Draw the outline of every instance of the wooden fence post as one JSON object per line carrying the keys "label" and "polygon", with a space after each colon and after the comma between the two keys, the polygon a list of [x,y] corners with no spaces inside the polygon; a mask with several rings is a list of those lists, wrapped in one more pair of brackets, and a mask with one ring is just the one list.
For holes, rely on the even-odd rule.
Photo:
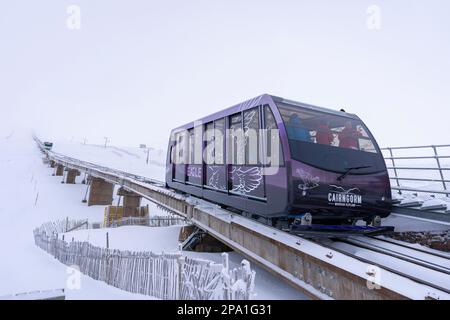
{"label": "wooden fence post", "polygon": [[184,281],[183,277],[185,258],[182,256],[181,256],[177,259],[178,265],[178,289],[177,300],[181,300],[184,298],[182,294],[183,289],[184,285],[183,281]]}
{"label": "wooden fence post", "polygon": [[223,300],[230,300],[230,289],[231,283],[230,279],[229,264],[229,258],[228,254],[224,252],[223,254],[222,252],[222,264],[224,269],[222,273],[221,273],[223,289]]}

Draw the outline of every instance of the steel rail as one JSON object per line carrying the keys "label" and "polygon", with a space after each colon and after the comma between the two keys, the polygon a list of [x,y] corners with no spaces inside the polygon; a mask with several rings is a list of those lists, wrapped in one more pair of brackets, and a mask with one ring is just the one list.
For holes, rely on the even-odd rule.
{"label": "steel rail", "polygon": [[[370,259],[365,258],[353,253],[349,252],[346,250],[340,248],[336,248],[335,246],[327,244],[323,242],[319,242],[319,244],[332,250],[334,250],[342,254],[344,254],[362,262],[370,264],[396,274],[402,277],[408,278],[413,281],[433,288],[444,292],[450,294],[450,289],[446,288],[434,283],[412,275],[401,271]],[[406,261],[408,263],[415,264],[410,262]],[[400,258],[390,257],[396,259]],[[339,242],[343,242],[340,239]],[[370,249],[365,249],[368,250]]]}
{"label": "steel rail", "polygon": [[[364,241],[364,238],[360,239],[352,238],[348,238],[344,239],[339,239],[339,241],[350,244],[384,254],[406,261],[419,265],[428,269],[430,269],[450,275],[450,267],[444,266],[440,264],[434,263],[412,255],[393,250],[394,249],[385,248],[378,244],[369,243]],[[421,254],[425,254],[429,256],[433,256],[440,259],[449,260],[445,262],[450,262],[450,260],[447,258],[438,257],[431,253],[427,253],[421,252]],[[414,252],[415,250],[411,248],[406,248]],[[377,239],[371,238],[375,241]],[[391,245],[396,245],[391,243]],[[398,246],[403,248],[403,246]]]}
{"label": "steel rail", "polygon": [[[376,236],[372,237],[369,237],[375,239],[400,246],[405,248],[412,249],[416,251],[424,253],[433,255],[434,256],[439,257],[450,260],[450,253],[447,254],[443,252],[442,253],[435,250],[433,252],[417,247],[413,247],[410,243],[392,239],[382,236]],[[432,250],[434,249],[429,249]]]}

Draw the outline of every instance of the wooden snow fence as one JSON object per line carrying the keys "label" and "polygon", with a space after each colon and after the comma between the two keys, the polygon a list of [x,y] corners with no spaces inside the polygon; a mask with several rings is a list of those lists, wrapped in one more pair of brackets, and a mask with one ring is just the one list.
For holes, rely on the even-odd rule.
{"label": "wooden snow fence", "polygon": [[167,216],[154,216],[150,217],[126,217],[113,221],[108,227],[118,227],[123,226],[136,225],[152,227],[165,227],[178,225],[183,226],[187,224],[186,219],[181,217]]}
{"label": "wooden snow fence", "polygon": [[44,223],[39,229],[49,235],[55,233],[64,233],[69,231],[70,230],[76,230],[87,229],[89,228],[89,224],[87,219],[81,220],[77,220],[63,219],[65,220],[61,220],[50,222]]}
{"label": "wooden snow fence", "polygon": [[137,252],[116,250],[98,247],[86,242],[73,241],[69,242],[59,239],[56,231],[49,235],[45,231],[42,227],[34,230],[35,245],[52,255],[65,265],[76,268],[82,273],[96,280],[103,281],[110,285],[129,292],[147,295],[166,300],[214,300],[218,299],[231,300],[247,300],[253,297],[255,272],[251,270],[248,262],[244,260],[240,268],[229,270],[228,266],[228,255],[224,252],[222,263],[214,263],[206,260],[186,257],[178,253],[169,253],[157,254],[150,252]]}

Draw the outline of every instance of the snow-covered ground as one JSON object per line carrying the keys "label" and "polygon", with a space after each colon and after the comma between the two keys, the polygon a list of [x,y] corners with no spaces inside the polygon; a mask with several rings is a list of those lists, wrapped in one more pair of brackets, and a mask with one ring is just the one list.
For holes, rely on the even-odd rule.
{"label": "snow-covered ground", "polygon": [[[178,226],[154,228],[135,226],[127,226],[114,229],[105,229],[83,230],[67,233],[65,236],[67,240],[73,239],[80,241],[88,241],[97,246],[105,246],[106,240],[106,232],[109,232],[109,246],[113,249],[117,249],[135,251],[145,251],[150,250],[155,253],[170,252],[178,252],[178,238],[180,227]],[[250,265],[256,272],[255,291],[257,295],[255,299],[305,299],[305,296],[288,285],[282,282],[264,269],[254,264]],[[220,253],[201,253],[197,252],[183,251],[183,254],[187,256],[201,258],[215,262],[220,263],[222,258]],[[230,252],[229,257],[230,268],[235,268],[239,266],[244,257],[236,252]]]}
{"label": "snow-covered ground", "polygon": [[[51,176],[52,170],[42,163],[41,156],[30,135],[17,133],[0,135],[0,170],[6,182],[1,189],[0,214],[3,222],[0,226],[0,247],[2,255],[0,266],[0,296],[16,293],[42,290],[66,288],[67,299],[147,299],[151,298],[125,292],[85,276],[81,276],[81,288],[76,290],[67,289],[67,282],[69,275],[66,267],[34,245],[32,230],[44,222],[58,220],[68,217],[75,219],[88,218],[90,222],[103,221],[103,207],[99,206],[88,207],[81,202],[87,187],[79,183],[75,185],[61,185],[62,178]],[[54,151],[71,157],[160,180],[164,180],[165,166],[165,151],[150,150],[150,164],[146,163],[148,150],[137,148],[107,147],[68,142],[55,142]],[[178,252],[178,226],[158,228],[128,226],[112,229],[82,230],[66,234],[67,239],[85,240],[99,246],[105,246],[106,240],[105,232],[109,232],[109,243],[111,248],[160,252]],[[256,299],[306,299],[304,295],[253,263],[252,268],[256,269]],[[383,223],[396,226],[396,231],[437,230],[447,230],[447,225],[425,221],[413,220],[406,217],[391,215]],[[184,254],[220,262],[221,258],[220,254],[208,253],[184,252]],[[232,251],[230,255],[230,266],[238,266],[244,257]],[[144,199],[143,204],[150,204],[150,214],[160,215],[166,214]],[[78,183],[83,177],[78,177]]]}
{"label": "snow-covered ground", "polygon": [[[161,149],[156,149],[150,148],[149,154],[147,148],[131,147],[123,147],[109,146],[105,147],[100,145],[83,144],[75,142],[54,141],[53,151],[64,155],[70,157],[76,158],[85,161],[134,174],[144,176],[163,181],[165,176],[166,151]],[[147,165],[147,153],[149,160]]]}
{"label": "snow-covered ground", "polygon": [[[75,219],[88,218],[91,222],[103,220],[103,207],[97,206],[89,207],[81,202],[87,187],[79,183],[74,185],[61,185],[61,177],[52,177],[52,170],[42,163],[41,155],[29,133],[0,134],[0,169],[5,183],[1,186],[0,216],[2,220],[0,227],[0,250],[2,258],[0,262],[0,296],[25,292],[66,288],[66,299],[152,299],[149,297],[128,293],[82,275],[80,289],[68,289],[67,284],[70,274],[67,267],[34,245],[33,229],[45,222],[59,220],[68,217]],[[114,248],[160,252],[174,252],[178,250],[178,237],[179,227],[155,228],[132,226],[111,229],[81,230],[65,235],[80,240],[86,240],[100,246],[105,246],[105,233],[109,232],[110,247]],[[164,180],[164,165],[159,166],[154,163],[146,165],[146,155],[138,148],[108,148],[70,143],[65,144],[55,144],[55,151],[87,161],[128,171],[160,180]],[[252,268],[256,270],[256,299],[306,299],[305,295],[294,289],[263,269],[253,264]],[[183,252],[188,255],[201,257],[217,262],[221,260],[220,253],[205,253]],[[230,253],[230,267],[238,266],[244,257],[236,253]],[[163,214],[154,205],[150,207],[151,214]]]}
{"label": "snow-covered ground", "polygon": [[46,221],[60,219],[67,216],[75,218],[91,217],[97,220],[102,218],[102,208],[92,207],[88,208],[81,203],[84,186],[80,185],[60,185],[61,177],[52,177],[49,170],[42,163],[40,154],[29,134],[20,134],[16,132],[11,136],[0,136],[0,171],[2,175],[3,183],[1,187],[0,216],[2,222],[0,226],[0,296],[16,293],[66,288],[66,292],[67,299],[147,299],[152,298],[128,293],[82,275],[80,289],[74,290],[67,289],[66,285],[69,276],[67,267],[34,245],[33,229]]}

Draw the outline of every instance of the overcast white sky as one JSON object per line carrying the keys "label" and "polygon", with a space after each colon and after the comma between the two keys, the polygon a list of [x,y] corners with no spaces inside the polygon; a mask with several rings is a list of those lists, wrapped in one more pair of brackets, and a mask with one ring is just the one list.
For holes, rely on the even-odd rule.
{"label": "overcast white sky", "polygon": [[[446,0],[330,1],[195,0],[161,1],[138,0],[122,1],[100,0],[27,0],[2,1],[0,8],[0,110],[2,133],[15,128],[33,127],[44,136],[56,140],[72,138],[79,141],[86,137],[90,143],[101,143],[104,136],[110,136],[114,145],[134,145],[145,143],[155,146],[165,146],[170,129],[263,93],[268,93],[325,107],[345,109],[359,115],[369,127],[381,146],[449,143],[450,99],[450,2]],[[81,30],[67,29],[67,7],[73,4],[81,8]],[[377,5],[381,10],[381,30],[372,30],[367,27],[367,7]]]}

